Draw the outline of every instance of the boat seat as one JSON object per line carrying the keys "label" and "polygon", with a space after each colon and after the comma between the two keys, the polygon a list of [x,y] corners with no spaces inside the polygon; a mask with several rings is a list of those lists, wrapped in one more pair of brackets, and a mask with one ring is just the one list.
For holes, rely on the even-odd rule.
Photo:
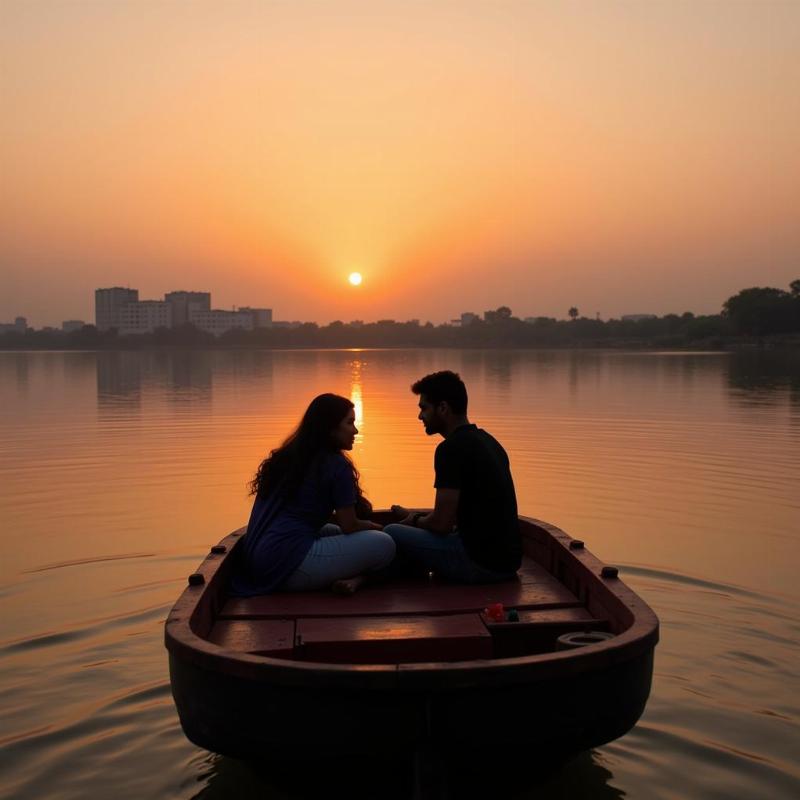
{"label": "boat seat", "polygon": [[351,596],[336,596],[329,592],[278,593],[248,598],[231,598],[226,601],[218,616],[225,619],[271,619],[311,617],[332,617],[381,615],[454,614],[477,613],[493,603],[503,603],[505,607],[523,610],[575,607],[582,605],[574,594],[533,560],[526,557],[516,579],[505,583],[473,585],[448,584],[436,581],[406,581],[377,585],[367,585]]}
{"label": "boat seat", "polygon": [[213,643],[230,650],[270,656],[288,658],[292,656],[295,638],[295,622],[291,620],[230,620],[222,619],[216,621],[207,639]]}
{"label": "boat seat", "polygon": [[492,638],[478,614],[459,614],[439,617],[376,617],[308,618],[297,620],[295,658],[317,662],[371,664],[384,664],[422,662],[458,661],[491,658],[493,653]]}
{"label": "boat seat", "polygon": [[519,612],[519,622],[496,622],[482,615],[483,620],[493,639],[494,645],[494,655],[499,658],[512,657],[554,651],[559,636],[565,633],[585,631],[609,631],[608,620],[595,617],[586,608],[580,607],[569,608],[525,610]]}

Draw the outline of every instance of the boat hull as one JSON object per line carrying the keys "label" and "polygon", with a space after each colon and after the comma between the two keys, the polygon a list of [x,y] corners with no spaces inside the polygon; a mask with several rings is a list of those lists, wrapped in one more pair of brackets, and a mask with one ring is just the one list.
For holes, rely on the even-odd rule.
{"label": "boat hull", "polygon": [[283,759],[298,755],[298,748],[319,747],[332,756],[412,752],[427,743],[451,751],[527,748],[541,756],[561,758],[604,744],[626,734],[642,715],[650,690],[653,667],[653,649],[626,662],[592,672],[526,684],[437,692],[344,690],[340,688],[280,686],[210,671],[170,655],[170,672],[173,695],[186,736],[199,747],[235,758],[258,759],[268,755]]}

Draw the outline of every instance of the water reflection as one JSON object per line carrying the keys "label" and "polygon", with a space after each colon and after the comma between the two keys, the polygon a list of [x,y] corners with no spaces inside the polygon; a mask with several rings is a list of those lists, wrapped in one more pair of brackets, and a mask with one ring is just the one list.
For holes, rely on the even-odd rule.
{"label": "water reflection", "polygon": [[364,413],[361,380],[362,361],[356,359],[351,362],[351,378],[350,399],[354,406],[356,428],[359,428],[359,433],[356,438],[356,442],[363,442],[363,433],[361,429],[363,425]]}
{"label": "water reflection", "polygon": [[[376,798],[383,800],[406,800],[414,795],[412,758],[344,758],[329,762],[321,761],[314,755],[316,769],[308,769],[308,761],[270,763],[266,760],[257,764],[210,754],[194,763],[197,783],[206,784],[192,796],[193,800],[253,800],[267,798],[317,798],[321,797]],[[447,784],[450,796],[457,798],[497,798],[514,797],[521,800],[616,800],[625,797],[626,793],[610,784],[614,777],[608,765],[597,751],[583,753],[562,765],[537,764],[530,757],[517,752],[482,754],[449,765]]]}
{"label": "water reflection", "polygon": [[271,389],[274,374],[275,360],[279,355],[273,351],[261,351],[241,350],[228,352],[214,352],[209,360],[209,366],[220,381],[225,383],[232,381],[239,385],[245,385],[258,384],[260,388]]}
{"label": "water reflection", "polygon": [[28,353],[17,353],[14,358],[14,362],[17,390],[22,394],[27,393],[29,377],[29,369],[30,359]]}
{"label": "water reflection", "polygon": [[517,355],[508,351],[498,351],[484,354],[484,369],[485,379],[493,388],[499,397],[506,400],[510,397],[512,386],[512,376]]}
{"label": "water reflection", "polygon": [[[511,457],[521,510],[582,537],[599,557],[622,566],[624,578],[658,611],[664,625],[647,716],[629,735],[546,776],[522,784],[515,797],[619,799],[624,791],[637,798],[797,797],[793,744],[797,741],[797,606],[786,598],[797,594],[797,547],[800,471],[800,372],[797,354],[766,352],[719,354],[522,351],[393,350],[389,351],[254,351],[91,353],[0,353],[0,505],[3,509],[0,581],[7,638],[36,640],[41,646],[18,649],[4,661],[5,699],[0,716],[1,735],[22,737],[19,751],[4,759],[0,793],[40,799],[79,795],[90,784],[100,797],[295,797],[311,763],[279,780],[279,773],[202,753],[183,738],[167,688],[162,618],[209,545],[246,521],[252,503],[244,486],[264,454],[286,436],[313,395],[332,390],[357,402],[364,432],[353,455],[375,505],[431,503],[435,437],[424,436],[409,384],[440,368],[461,371],[470,392],[470,417],[498,437]],[[370,796],[401,796],[393,776],[403,765],[358,764],[316,795],[347,789],[365,774],[374,777]],[[498,780],[528,753],[510,752],[489,760]],[[120,690],[135,683],[135,693],[120,700]],[[504,796],[493,787],[486,797]]]}
{"label": "water reflection", "polygon": [[205,405],[211,402],[212,388],[213,353],[202,351],[191,351],[187,353],[168,353],[158,365],[160,376],[169,389],[167,397],[171,403],[184,404],[188,403]]}
{"label": "water reflection", "polygon": [[134,411],[139,408],[141,401],[141,380],[142,358],[140,353],[121,352],[97,352],[96,360],[97,404],[99,413],[114,413],[118,410]]}
{"label": "water reflection", "polygon": [[97,394],[98,410],[116,415],[123,409],[135,409],[141,406],[143,395],[143,387],[149,386],[161,392],[168,403],[183,405],[188,403],[206,405],[211,401],[214,352],[203,351],[149,352],[142,353],[119,351],[99,352],[94,355],[97,380]]}
{"label": "water reflection", "polygon": [[800,351],[754,351],[737,353],[728,360],[726,378],[731,391],[730,396],[734,403],[746,407],[751,405],[772,404],[781,402],[787,397],[794,406],[800,404]]}

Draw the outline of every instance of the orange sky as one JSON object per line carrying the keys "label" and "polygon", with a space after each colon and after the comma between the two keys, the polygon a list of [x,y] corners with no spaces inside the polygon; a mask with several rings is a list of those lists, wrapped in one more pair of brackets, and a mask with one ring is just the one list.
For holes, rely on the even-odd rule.
{"label": "orange sky", "polygon": [[[94,287],[130,284],[148,299],[175,289],[210,289],[214,306],[268,305],[279,319],[445,319],[506,304],[517,314],[564,316],[572,304],[586,314],[717,312],[723,299],[746,285],[786,285],[800,274],[800,55],[800,2],[712,2],[512,2],[347,0],[275,2],[63,2],[3,0],[0,13],[0,321],[22,314],[37,326],[76,317],[92,322]],[[365,276],[357,290],[345,282],[353,269]]]}

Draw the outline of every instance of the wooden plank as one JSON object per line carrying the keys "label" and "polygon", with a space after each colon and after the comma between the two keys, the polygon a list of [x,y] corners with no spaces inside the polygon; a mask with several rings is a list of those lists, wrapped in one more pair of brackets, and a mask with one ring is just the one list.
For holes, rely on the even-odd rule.
{"label": "wooden plank", "polygon": [[541,626],[550,625],[559,625],[565,623],[591,624],[602,621],[590,613],[586,608],[579,607],[572,608],[536,609],[519,612],[519,621],[513,623],[509,622],[497,623],[483,616],[485,624],[490,627],[513,627],[517,628],[529,625]]}
{"label": "wooden plank", "polygon": [[519,581],[524,584],[535,584],[543,586],[554,586],[561,585],[560,581],[550,573],[542,566],[530,557],[524,557],[518,575]]}
{"label": "wooden plank", "polygon": [[504,658],[538,654],[555,651],[558,637],[565,633],[588,630],[608,631],[608,620],[594,617],[586,608],[565,608],[559,609],[519,611],[519,622],[495,622],[482,615],[483,620],[493,637],[495,658]]}
{"label": "wooden plank", "polygon": [[329,592],[283,593],[247,598],[232,598],[223,605],[219,617],[229,619],[258,619],[384,615],[449,614],[479,612],[493,603],[502,602],[505,607],[523,610],[536,608],[540,609],[579,606],[579,601],[569,590],[557,583],[549,584],[513,582],[499,584],[471,585],[420,584],[413,586],[366,586],[352,596],[337,596]]}
{"label": "wooden plank", "polygon": [[407,663],[433,661],[456,661],[492,658],[492,638],[477,613],[438,617],[376,617],[318,618],[300,619],[297,624],[298,656],[304,660],[334,663]]}
{"label": "wooden plank", "polygon": [[213,625],[208,641],[230,650],[276,657],[291,657],[294,648],[295,624],[294,620],[219,620]]}

